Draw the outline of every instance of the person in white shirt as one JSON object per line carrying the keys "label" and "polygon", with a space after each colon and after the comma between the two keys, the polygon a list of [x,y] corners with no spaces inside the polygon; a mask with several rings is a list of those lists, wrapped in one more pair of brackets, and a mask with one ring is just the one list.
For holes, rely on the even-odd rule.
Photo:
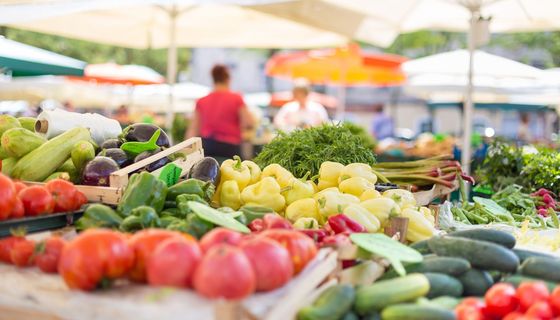
{"label": "person in white shirt", "polygon": [[321,125],[329,120],[328,115],[325,109],[321,104],[309,100],[308,98],[310,91],[309,83],[304,79],[299,79],[294,82],[293,95],[293,101],[287,103],[279,110],[274,119],[274,124],[279,131],[289,132],[299,128],[306,128]]}

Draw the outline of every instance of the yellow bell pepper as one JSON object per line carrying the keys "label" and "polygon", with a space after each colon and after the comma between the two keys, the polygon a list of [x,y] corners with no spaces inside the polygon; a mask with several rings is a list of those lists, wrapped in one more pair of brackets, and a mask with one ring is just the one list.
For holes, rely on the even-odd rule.
{"label": "yellow bell pepper", "polygon": [[261,176],[261,170],[259,166],[255,163],[253,161],[245,160],[246,161],[242,161],[242,165],[244,165],[249,169],[251,178],[249,184],[253,184],[258,182],[260,180]]}
{"label": "yellow bell pepper", "polygon": [[293,227],[296,229],[319,229],[320,227],[318,222],[315,218],[307,217],[302,217],[298,219],[293,223]]}
{"label": "yellow bell pepper", "polygon": [[344,193],[351,194],[359,197],[367,190],[371,189],[375,190],[375,185],[370,182],[366,179],[362,177],[351,177],[340,182],[339,186],[339,190]]}
{"label": "yellow bell pepper", "polygon": [[377,217],[380,222],[381,226],[385,226],[389,217],[392,216],[398,216],[401,211],[400,207],[398,206],[396,202],[389,198],[380,197],[373,199],[367,200],[360,203],[360,206],[364,207],[369,212]]}
{"label": "yellow bell pepper", "polygon": [[281,188],[277,181],[271,177],[264,177],[257,183],[246,187],[241,193],[241,199],[244,204],[250,206],[254,205],[266,207],[273,209],[276,212],[283,212],[285,205],[285,198],[280,194]]}
{"label": "yellow bell pepper", "polygon": [[287,207],[285,211],[285,217],[292,222],[293,222],[303,217],[314,218],[319,221],[323,221],[322,217],[319,215],[319,211],[318,204],[316,200],[312,198],[306,198],[304,199],[300,199],[295,201],[289,205]]}
{"label": "yellow bell pepper", "polygon": [[426,219],[422,213],[412,208],[408,208],[401,211],[401,216],[409,219],[408,226],[408,231],[413,231],[409,234],[407,231],[407,239],[410,241],[418,241],[427,239],[432,237],[437,234],[437,231],[431,223]]}
{"label": "yellow bell pepper", "polygon": [[376,189],[372,188],[373,189],[368,189],[363,192],[359,197],[361,202],[368,200],[377,198],[381,197],[381,194]]}
{"label": "yellow bell pepper", "polygon": [[343,214],[354,220],[363,226],[369,233],[373,233],[377,232],[380,228],[380,222],[377,217],[370,213],[369,211],[358,204],[350,204],[343,210]]}
{"label": "yellow bell pepper", "polygon": [[341,171],[344,169],[344,165],[335,162],[327,161],[321,164],[319,171],[318,190],[322,190],[326,189],[330,187],[338,187],[338,180],[340,176]]}
{"label": "yellow bell pepper", "polygon": [[382,193],[383,197],[387,197],[393,199],[401,208],[407,206],[407,205],[416,206],[416,200],[411,192],[407,190],[401,189],[391,189],[384,192]]}
{"label": "yellow bell pepper", "polygon": [[224,181],[221,185],[220,190],[220,205],[232,208],[234,211],[240,208],[242,204],[241,201],[241,196],[239,188],[237,182],[233,180]]}
{"label": "yellow bell pepper", "polygon": [[374,173],[370,165],[363,163],[352,163],[347,165],[341,170],[339,178],[339,183],[349,178],[356,177],[360,177],[364,178],[374,185],[377,181],[377,177]]}
{"label": "yellow bell pepper", "polygon": [[334,189],[324,190],[314,195],[314,199],[318,202],[319,206],[319,211],[320,215],[324,218],[328,218],[329,216],[342,213],[345,208],[352,203],[359,203],[359,199],[353,195],[340,193],[336,188],[332,188]]}
{"label": "yellow bell pepper", "polygon": [[243,190],[247,186],[251,180],[251,173],[249,169],[246,165],[243,165],[241,160],[238,156],[234,156],[234,159],[230,159],[226,160],[221,164],[220,171],[220,181],[227,181],[232,180],[237,182],[239,190]]}
{"label": "yellow bell pepper", "polygon": [[427,207],[420,207],[418,211],[420,211],[424,216],[432,225],[433,227],[435,224],[435,218],[433,214],[432,210]]}
{"label": "yellow bell pepper", "polygon": [[290,185],[286,187],[282,193],[286,200],[286,204],[289,205],[295,201],[301,199],[312,198],[315,193],[314,185],[312,181],[306,181],[306,176],[302,179],[297,179],[295,178],[291,181]]}
{"label": "yellow bell pepper", "polygon": [[282,189],[290,185],[294,177],[289,171],[278,164],[271,164],[266,167],[262,170],[261,178],[270,177],[275,178]]}

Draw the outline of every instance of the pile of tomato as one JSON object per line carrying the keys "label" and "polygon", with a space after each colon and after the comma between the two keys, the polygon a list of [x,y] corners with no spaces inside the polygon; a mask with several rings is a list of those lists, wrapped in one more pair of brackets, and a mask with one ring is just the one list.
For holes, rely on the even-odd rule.
{"label": "pile of tomato", "polygon": [[495,319],[514,320],[539,320],[560,319],[560,286],[556,287],[551,293],[545,283],[537,281],[532,282],[523,282],[516,289],[512,284],[506,283],[499,283],[492,286],[486,293],[483,300],[476,298],[466,298],[455,309],[458,320],[491,320]]}
{"label": "pile of tomato", "polygon": [[55,179],[48,182],[43,186],[36,185],[32,186],[28,186],[20,182],[15,182],[6,176],[0,173],[0,220],[13,219],[17,219],[26,216],[36,216],[45,215],[53,213],[74,211],[79,209],[83,204],[87,203],[87,199],[83,193],[78,190],[72,183],[61,179]]}

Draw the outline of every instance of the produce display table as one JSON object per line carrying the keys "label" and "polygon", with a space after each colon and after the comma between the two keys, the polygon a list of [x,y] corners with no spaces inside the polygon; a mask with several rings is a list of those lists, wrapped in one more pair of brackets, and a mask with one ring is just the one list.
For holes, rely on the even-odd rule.
{"label": "produce display table", "polygon": [[218,319],[222,320],[235,319],[259,319],[276,320],[293,318],[306,299],[337,267],[337,253],[329,249],[319,250],[317,257],[297,276],[285,286],[277,290],[252,296],[240,302],[214,301],[206,299],[190,290],[183,290],[117,283],[113,289],[89,293],[69,290],[60,276],[45,274],[34,268],[22,269],[0,263],[0,320],[71,319],[118,319],[122,320],[133,319],[137,320],[146,319]]}

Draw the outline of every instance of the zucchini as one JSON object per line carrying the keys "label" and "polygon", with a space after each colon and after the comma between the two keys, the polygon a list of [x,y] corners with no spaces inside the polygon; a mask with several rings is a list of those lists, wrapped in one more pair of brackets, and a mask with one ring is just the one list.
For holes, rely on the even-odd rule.
{"label": "zucchini", "polygon": [[70,181],[74,183],[79,183],[80,177],[80,176],[71,159],[69,157],[58,169],[57,167],[56,172],[66,172],[68,173],[70,177]]}
{"label": "zucchini", "polygon": [[525,261],[527,259],[531,257],[537,257],[554,258],[558,259],[557,257],[552,255],[535,251],[528,250],[522,249],[513,249],[513,252],[517,255],[520,260],[521,263]]}
{"label": "zucchini", "polygon": [[458,280],[462,283],[464,296],[484,296],[485,292],[494,284],[493,280],[491,276],[488,272],[476,269],[471,269],[464,274],[458,277]]}
{"label": "zucchini", "polygon": [[7,176],[11,176],[11,174],[18,160],[15,158],[9,157],[11,158],[6,158],[1,161],[2,164],[1,169],[2,174],[6,175]]}
{"label": "zucchini", "polygon": [[560,269],[560,259],[540,257],[530,257],[524,261],[519,270],[522,275],[555,282],[560,282],[560,272],[558,272]]}
{"label": "zucchini", "polygon": [[91,161],[95,156],[95,149],[92,143],[88,141],[83,140],[76,143],[73,147],[71,151],[71,156],[72,162],[77,171],[78,172],[82,172],[87,162]]}
{"label": "zucchini", "polygon": [[9,156],[6,152],[1,146],[0,149],[0,160],[2,160],[8,158]]}
{"label": "zucchini", "polygon": [[457,237],[466,238],[474,240],[485,241],[490,242],[501,245],[511,250],[515,246],[516,242],[515,237],[511,234],[503,231],[491,229],[482,228],[475,229],[465,230],[453,232],[447,235],[453,237]]}
{"label": "zucchini", "polygon": [[336,285],[326,289],[316,300],[311,306],[304,307],[298,312],[297,317],[298,320],[337,320],[343,317],[351,308],[354,300],[355,294],[354,288],[349,285]]}
{"label": "zucchini", "polygon": [[30,117],[18,117],[17,119],[20,124],[23,128],[28,130],[32,132],[35,132],[35,128],[36,118]]}
{"label": "zucchini", "polygon": [[378,311],[390,305],[413,300],[426,295],[429,291],[429,281],[425,275],[416,273],[394,279],[379,281],[367,286],[360,287],[356,292],[356,297],[354,307],[355,311],[361,315],[369,314],[374,311]]}
{"label": "zucchini", "polygon": [[432,252],[428,246],[428,240],[423,240],[416,242],[409,246],[412,248],[416,250],[420,253],[424,255],[429,254],[433,253]]}
{"label": "zucchini", "polygon": [[523,276],[518,274],[514,274],[504,278],[502,281],[503,282],[509,283],[517,287],[522,283],[525,282],[532,282],[539,281],[545,283],[551,293],[554,289],[555,289],[558,284],[559,283],[544,280],[531,277]]}
{"label": "zucchini", "polygon": [[434,299],[428,301],[425,303],[429,304],[442,308],[450,310],[454,310],[454,308],[458,305],[460,301],[456,297],[446,296],[441,296]]}
{"label": "zucchini", "polygon": [[460,257],[469,261],[473,267],[488,270],[494,270],[511,273],[515,272],[519,264],[519,258],[510,250],[500,245],[484,241],[474,240],[456,237],[434,237],[427,241],[430,248],[434,253],[441,256]]}
{"label": "zucchini", "polygon": [[10,115],[5,114],[1,114],[3,115],[0,115],[0,137],[5,132],[10,129],[15,128],[21,128],[21,125],[19,121],[14,117]]}
{"label": "zucchini", "polygon": [[455,314],[453,311],[428,305],[421,305],[410,303],[404,303],[402,304],[398,304],[392,305],[384,309],[381,314],[381,319],[385,320],[456,320]]}
{"label": "zucchini", "polygon": [[[452,257],[440,257],[433,255],[425,256],[423,261],[421,263],[404,265],[407,273],[424,273],[428,272],[441,273],[453,276],[461,275],[470,269],[470,263],[466,260],[462,258]],[[383,275],[382,279],[390,279],[400,276],[392,268]]]}
{"label": "zucchini", "polygon": [[30,181],[42,181],[50,175],[68,159],[73,147],[78,141],[91,139],[89,129],[77,127],[69,130],[43,144],[20,159],[14,168],[12,174],[13,178]]}
{"label": "zucchini", "polygon": [[50,175],[42,182],[47,182],[56,179],[60,179],[68,181],[70,181],[70,175],[66,172],[54,172],[54,173]]}
{"label": "zucchini", "polygon": [[1,143],[2,147],[6,153],[11,157],[20,158],[37,148],[48,140],[33,132],[27,130],[23,128],[13,128],[4,132],[4,133],[1,137]]}
{"label": "zucchini", "polygon": [[443,296],[447,296],[460,297],[463,293],[463,287],[460,281],[448,275],[440,273],[425,273],[424,275],[427,277],[430,284],[430,289],[426,297],[431,299]]}

